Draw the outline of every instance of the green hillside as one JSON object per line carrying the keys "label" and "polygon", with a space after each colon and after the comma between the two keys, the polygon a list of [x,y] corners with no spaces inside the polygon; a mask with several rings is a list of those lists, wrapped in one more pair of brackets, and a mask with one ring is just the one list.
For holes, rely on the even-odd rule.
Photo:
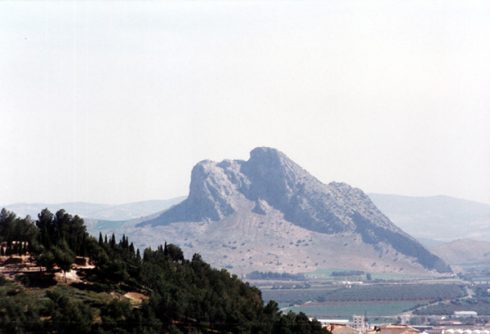
{"label": "green hillside", "polygon": [[118,242],[113,235],[109,237],[100,235],[98,240],[87,233],[83,220],[77,216],[72,216],[61,210],[54,214],[44,209],[33,222],[29,217],[19,218],[4,209],[0,214],[1,269],[0,286],[0,333],[265,333],[325,333],[318,321],[311,321],[303,314],[282,314],[274,301],[264,304],[259,290],[248,285],[226,271],[213,269],[196,253],[191,259],[185,259],[180,248],[171,244],[166,244],[154,250],[148,248],[141,254],[124,235]]}

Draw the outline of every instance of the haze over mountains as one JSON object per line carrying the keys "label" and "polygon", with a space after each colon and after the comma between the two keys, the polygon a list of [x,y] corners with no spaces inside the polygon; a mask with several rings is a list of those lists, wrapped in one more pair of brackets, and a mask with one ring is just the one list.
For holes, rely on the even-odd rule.
{"label": "haze over mountains", "polygon": [[417,197],[396,195],[376,194],[368,194],[376,205],[386,215],[398,226],[417,238],[433,239],[443,241],[449,241],[462,238],[486,240],[490,240],[490,205],[446,196]]}
{"label": "haze over mountains", "polygon": [[472,201],[445,196],[416,197],[410,196],[379,194],[369,194],[372,200],[394,223],[415,237],[433,252],[442,258],[454,268],[461,266],[490,265],[490,240],[490,205]]}
{"label": "haze over mountains", "polygon": [[188,199],[151,219],[137,224],[132,232],[152,244],[161,243],[163,238],[178,243],[188,252],[199,252],[212,264],[244,273],[254,270],[297,272],[311,271],[321,268],[356,268],[370,271],[419,272],[430,270],[442,272],[449,271],[449,267],[440,259],[395,225],[377,209],[365,193],[346,184],[333,182],[326,186],[279,151],[271,148],[257,148],[252,151],[248,161],[228,160],[220,162],[202,161],[193,168]]}
{"label": "haze over mountains", "polygon": [[466,239],[460,239],[440,244],[430,248],[433,252],[445,260],[452,265],[457,266],[461,265],[470,266],[481,265],[490,266],[490,242],[478,240]]}
{"label": "haze over mountains", "polygon": [[[459,239],[472,239],[484,241],[490,239],[490,205],[446,196],[434,196],[422,197],[369,193],[369,197],[379,210],[384,214],[396,225],[424,244],[432,247],[440,244]],[[147,220],[152,216],[169,208],[187,199],[183,196],[164,200],[149,200],[115,205],[95,203],[76,202],[58,203],[18,203],[2,206],[22,217],[28,215],[35,218],[42,209],[47,208],[54,212],[62,208],[69,212],[90,220],[119,221],[126,221],[134,219]]]}
{"label": "haze over mountains", "polygon": [[135,202],[115,205],[107,204],[90,203],[80,202],[58,203],[18,203],[4,206],[5,208],[16,213],[17,215],[22,217],[28,215],[35,218],[40,211],[46,208],[53,212],[62,209],[72,214],[76,214],[84,218],[99,220],[112,220],[114,221],[135,219],[151,215],[164,210],[182,201],[185,197],[177,197],[172,199],[162,200],[155,200]]}
{"label": "haze over mountains", "polygon": [[[165,200],[157,200],[114,205],[88,203],[34,204],[14,204],[6,207],[21,216],[29,214],[34,217],[45,207],[55,211],[61,208],[85,218],[90,231],[131,235],[138,246],[156,245],[165,241],[179,244],[188,255],[198,251],[215,266],[231,268],[236,272],[245,273],[253,270],[299,272],[310,271],[321,268],[359,268],[371,271],[392,271],[396,272],[434,270],[445,271],[447,267],[440,259],[452,264],[488,262],[490,243],[461,240],[448,243],[442,241],[466,238],[484,238],[490,235],[490,205],[442,196],[422,197],[376,194],[366,195],[360,190],[343,183],[323,184],[280,152],[269,148],[253,149],[249,161],[227,160],[221,162],[203,161],[197,164],[192,171],[189,196]],[[429,247],[430,252],[416,241],[404,231],[415,237]]]}

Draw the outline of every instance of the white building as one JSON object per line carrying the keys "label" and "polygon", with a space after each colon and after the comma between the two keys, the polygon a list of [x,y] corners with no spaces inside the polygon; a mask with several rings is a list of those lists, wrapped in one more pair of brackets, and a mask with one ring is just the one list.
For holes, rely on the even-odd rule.
{"label": "white building", "polygon": [[363,315],[353,315],[352,326],[353,328],[358,330],[359,331],[364,331],[366,328],[365,316]]}
{"label": "white building", "polygon": [[458,318],[462,318],[477,317],[478,315],[476,311],[455,311],[454,314],[455,317]]}

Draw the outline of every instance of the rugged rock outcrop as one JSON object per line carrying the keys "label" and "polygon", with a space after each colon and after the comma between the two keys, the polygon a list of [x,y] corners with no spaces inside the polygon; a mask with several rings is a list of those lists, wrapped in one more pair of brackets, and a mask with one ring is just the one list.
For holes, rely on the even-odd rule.
{"label": "rugged rock outcrop", "polygon": [[[357,264],[365,262],[365,267],[376,266],[376,261],[387,262],[381,270],[390,271],[394,264],[399,261],[398,271],[403,270],[404,263],[409,263],[411,267],[419,266],[427,270],[442,272],[450,271],[449,266],[396,226],[378,209],[364,192],[347,184],[334,182],[327,184],[322,183],[278,150],[271,148],[262,147],[252,150],[248,161],[234,160],[226,160],[218,163],[206,160],[199,163],[193,168],[189,195],[187,199],[153,219],[140,223],[139,227],[162,227],[185,223],[188,229],[199,226],[201,231],[206,229],[203,225],[188,223],[204,223],[216,230],[221,226],[231,234],[220,238],[240,239],[240,235],[233,235],[235,230],[237,234],[245,225],[260,221],[259,225],[292,224],[296,232],[305,232],[310,236],[314,235],[321,239],[354,240],[357,249],[362,254],[356,254],[356,249],[349,248],[349,252],[358,258]],[[273,234],[270,238],[272,245],[277,238],[283,240],[282,248],[288,237]],[[335,247],[335,242],[315,247]],[[201,239],[207,239],[210,234],[203,233]],[[280,256],[276,254],[276,263],[281,263]],[[297,241],[292,234],[290,244]],[[274,233],[281,233],[281,228],[277,228]],[[253,246],[263,249],[263,244]],[[236,227],[227,229],[227,224]],[[337,252],[346,252],[343,248]],[[320,267],[318,260],[316,267]]]}

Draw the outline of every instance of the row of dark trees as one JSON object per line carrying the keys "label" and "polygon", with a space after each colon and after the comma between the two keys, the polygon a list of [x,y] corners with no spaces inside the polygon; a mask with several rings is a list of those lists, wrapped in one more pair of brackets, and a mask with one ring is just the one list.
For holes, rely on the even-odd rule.
{"label": "row of dark trees", "polygon": [[22,255],[29,251],[33,241],[36,240],[38,231],[32,220],[29,216],[23,219],[19,218],[12,212],[7,211],[5,208],[0,211],[0,239],[2,255],[11,255],[15,254]]}
{"label": "row of dark trees", "polygon": [[87,232],[83,221],[80,217],[71,215],[60,209],[56,214],[51,213],[48,209],[44,209],[38,216],[38,220],[34,221],[28,216],[24,218],[19,218],[15,214],[4,209],[0,210],[0,242],[6,247],[1,247],[3,255],[24,255],[28,253],[34,256],[39,264],[50,270],[57,264],[64,272],[70,269],[71,264],[74,262],[75,256],[88,256],[88,249],[90,242],[90,237]]}
{"label": "row of dark trees", "polygon": [[303,281],[306,279],[304,275],[305,274],[294,274],[278,272],[266,272],[254,271],[246,275],[248,279],[257,280],[282,280],[286,281],[290,280],[297,281]]}
{"label": "row of dark trees", "polygon": [[[12,245],[20,241],[25,242],[35,259],[49,270],[55,265],[67,271],[77,256],[89,257],[95,264],[95,269],[80,272],[87,284],[72,286],[71,289],[89,289],[95,292],[138,291],[149,296],[148,300],[136,309],[127,303],[116,300],[92,308],[65,295],[56,294],[50,290],[46,292],[47,306],[32,305],[12,306],[23,302],[9,303],[9,298],[0,298],[0,333],[3,326],[14,323],[19,324],[13,332],[106,333],[253,333],[261,334],[298,333],[326,333],[317,321],[311,321],[303,314],[283,314],[279,311],[278,304],[272,301],[264,305],[259,289],[250,286],[225,270],[215,270],[196,253],[191,260],[185,259],[182,250],[174,244],[165,244],[154,250],[147,248],[141,253],[124,235],[118,242],[114,236],[99,235],[98,239],[89,235],[82,219],[60,210],[54,214],[45,209],[39,214],[36,222],[28,217],[22,219],[5,210],[0,212],[0,241]],[[2,315],[9,310],[8,321],[2,322]],[[73,317],[66,313],[69,308]]]}

